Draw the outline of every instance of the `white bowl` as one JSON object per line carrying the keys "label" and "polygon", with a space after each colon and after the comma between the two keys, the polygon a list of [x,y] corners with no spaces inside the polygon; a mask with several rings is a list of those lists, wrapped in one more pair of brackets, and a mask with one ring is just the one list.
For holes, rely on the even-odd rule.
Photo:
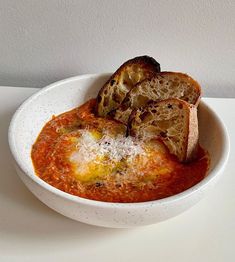
{"label": "white bowl", "polygon": [[110,203],[86,199],[71,195],[61,191],[51,186],[35,175],[30,155],[31,147],[45,123],[53,116],[69,110],[82,104],[87,100],[96,96],[97,92],[107,79],[110,74],[99,74],[97,75],[84,75],[75,77],[60,81],[42,89],[24,102],[15,113],[12,119],[9,130],[9,143],[11,151],[15,161],[16,171],[25,184],[33,194],[49,207],[62,214],[75,220],[89,224],[107,227],[124,228],[146,225],[156,223],[167,219],[177,215],[188,209],[201,199],[215,183],[220,174],[222,174],[228,158],[229,152],[229,139],[225,126],[216,114],[204,102],[200,102],[199,111],[200,144],[209,151],[211,159],[211,163],[208,175],[200,182],[191,188],[179,194],[164,199],[139,203]]}

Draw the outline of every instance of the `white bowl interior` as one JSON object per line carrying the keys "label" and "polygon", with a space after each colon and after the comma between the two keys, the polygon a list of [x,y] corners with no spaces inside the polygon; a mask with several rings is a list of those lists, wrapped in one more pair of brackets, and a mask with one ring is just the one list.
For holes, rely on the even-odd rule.
{"label": "white bowl interior", "polygon": [[210,166],[208,174],[213,171],[220,168],[226,161],[225,152],[228,148],[228,140],[225,126],[223,124],[215,113],[203,102],[200,102],[198,110],[199,132],[199,137],[200,145],[209,152],[210,158]]}
{"label": "white bowl interior", "polygon": [[[25,104],[19,108],[12,121],[10,138],[11,148],[18,164],[30,177],[34,176],[34,172],[30,154],[31,148],[44,124],[51,119],[52,115],[57,115],[82,104],[90,98],[92,98],[96,96],[100,88],[108,78],[109,74],[105,74],[101,75],[87,75],[76,77],[61,81],[44,89],[25,102]],[[200,141],[201,145],[209,151],[211,158],[211,164],[209,172],[218,168],[225,159],[224,151],[226,148],[226,135],[224,127],[216,115],[205,103],[201,102],[199,108],[199,123]]]}

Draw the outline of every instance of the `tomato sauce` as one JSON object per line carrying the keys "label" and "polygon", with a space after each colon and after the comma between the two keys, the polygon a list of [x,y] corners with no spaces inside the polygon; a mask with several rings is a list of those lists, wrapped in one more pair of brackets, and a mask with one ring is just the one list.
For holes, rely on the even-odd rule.
{"label": "tomato sauce", "polygon": [[[121,162],[115,165],[115,172],[108,174],[107,172],[109,164],[102,165],[98,164],[92,169],[95,175],[88,179],[84,177],[76,175],[75,169],[69,158],[76,148],[79,140],[81,130],[88,130],[102,134],[107,133],[113,136],[117,135],[125,136],[126,130],[126,126],[114,120],[98,117],[93,113],[96,103],[95,98],[79,107],[52,118],[43,128],[32,148],[31,155],[36,174],[47,183],[63,191],[76,196],[100,201],[125,203],[150,201],[171,196],[181,192],[193,186],[202,180],[206,176],[209,166],[209,158],[208,154],[203,148],[199,147],[197,158],[192,162],[186,164],[180,162],[172,155],[166,149],[160,152],[151,149],[147,159],[142,156],[137,156],[128,168],[126,162]],[[105,177],[102,173],[107,173]],[[123,172],[124,168],[127,172]]]}

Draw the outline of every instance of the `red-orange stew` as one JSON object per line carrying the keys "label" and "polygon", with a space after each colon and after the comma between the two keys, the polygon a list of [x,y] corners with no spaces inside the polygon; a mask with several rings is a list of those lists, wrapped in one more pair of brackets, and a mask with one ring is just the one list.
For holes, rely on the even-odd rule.
{"label": "red-orange stew", "polygon": [[209,159],[208,154],[204,149],[199,148],[197,159],[190,163],[180,163],[165,147],[160,141],[137,141],[133,138],[125,136],[126,132],[126,127],[122,124],[113,120],[97,117],[93,112],[95,107],[96,101],[93,99],[79,107],[52,118],[43,128],[33,146],[31,155],[36,174],[47,183],[67,193],[89,199],[111,202],[140,202],[154,200],[164,198],[181,192],[195,185],[205,177],[209,166]]}

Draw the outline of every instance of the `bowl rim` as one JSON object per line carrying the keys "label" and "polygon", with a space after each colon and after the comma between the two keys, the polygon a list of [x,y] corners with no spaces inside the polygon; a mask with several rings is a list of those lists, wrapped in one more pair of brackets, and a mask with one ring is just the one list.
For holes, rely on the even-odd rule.
{"label": "bowl rim", "polygon": [[149,206],[169,204],[180,200],[188,197],[193,194],[200,189],[204,189],[209,183],[223,171],[227,163],[229,157],[230,147],[229,137],[227,129],[225,125],[218,115],[205,102],[201,100],[200,104],[208,109],[215,119],[220,126],[223,133],[223,144],[221,157],[217,163],[215,168],[202,180],[198,183],[192,187],[178,194],[161,199],[148,201],[144,202],[124,203],[120,203],[106,202],[88,199],[77,196],[72,195],[68,193],[62,191],[50,185],[37,176],[36,176],[34,172],[29,172],[25,165],[21,162],[18,156],[15,144],[14,135],[14,131],[17,126],[17,120],[23,109],[34,100],[48,91],[53,89],[61,85],[70,83],[71,82],[91,78],[108,77],[112,74],[108,73],[99,73],[97,74],[85,74],[72,77],[61,80],[53,83],[41,89],[37,92],[25,100],[14,113],[9,126],[8,133],[8,141],[11,153],[14,159],[16,164],[24,174],[39,186],[40,186],[44,189],[49,191],[57,196],[73,202],[86,205],[99,207],[106,208],[119,208],[126,209],[145,208]]}

